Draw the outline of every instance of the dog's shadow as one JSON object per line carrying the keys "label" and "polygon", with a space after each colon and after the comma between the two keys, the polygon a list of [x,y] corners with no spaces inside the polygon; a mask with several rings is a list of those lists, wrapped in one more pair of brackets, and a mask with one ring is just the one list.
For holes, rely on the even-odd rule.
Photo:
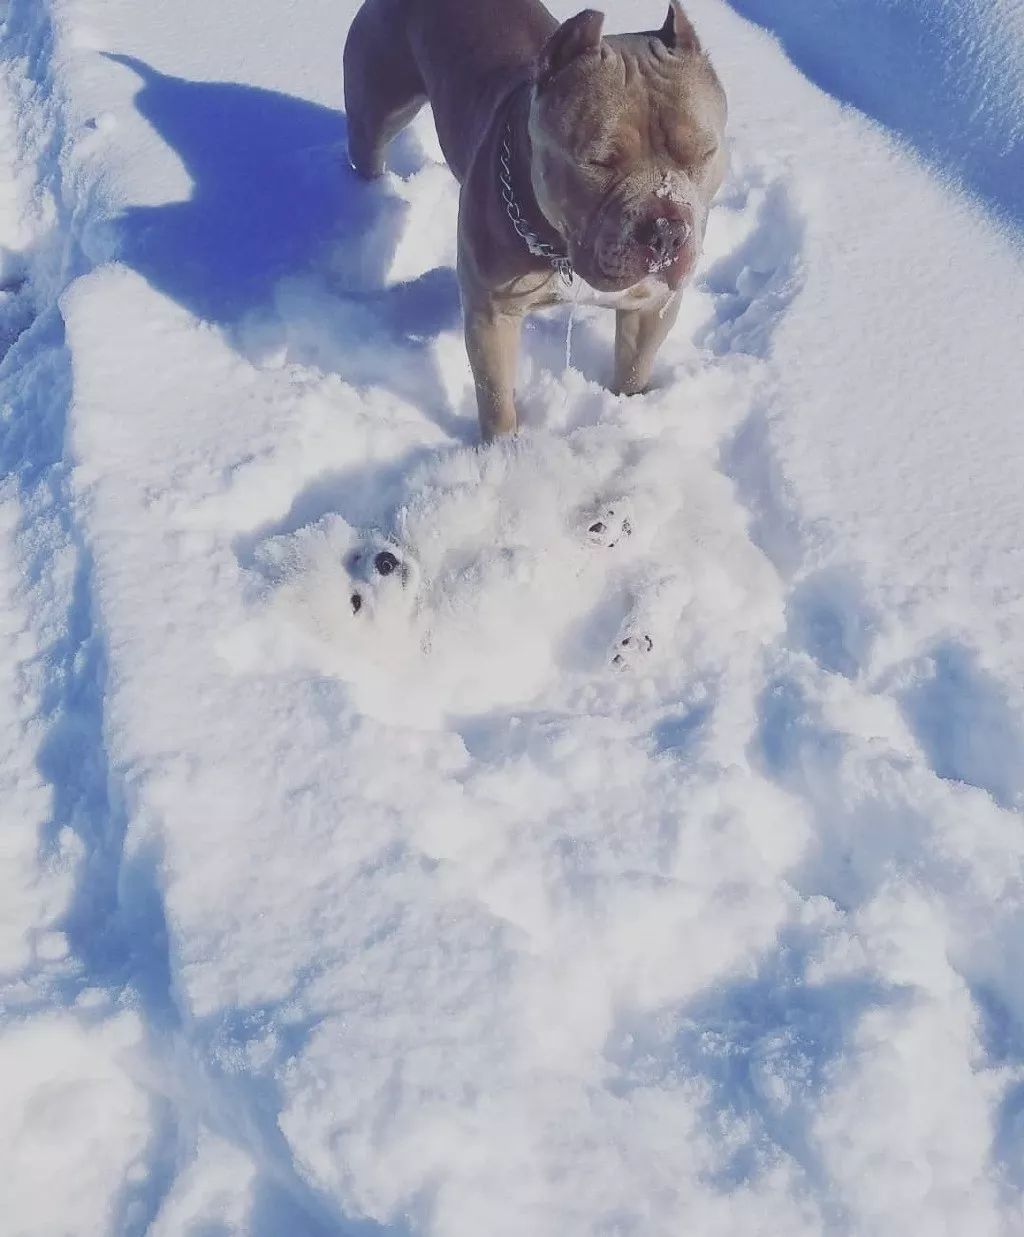
{"label": "dog's shadow", "polygon": [[[430,345],[438,335],[459,323],[459,300],[454,271],[440,267],[406,283],[384,285],[405,223],[406,205],[385,187],[362,184],[347,165],[345,117],[339,111],[277,92],[233,83],[192,81],[165,75],[137,58],[113,54],[108,58],[131,70],[142,82],[134,102],[138,111],[180,159],[193,184],[189,198],[164,204],[129,207],[118,220],[118,257],[160,291],[201,319],[219,325],[242,351],[250,352],[254,336],[267,351],[285,342],[293,359],[314,364],[355,384],[379,386],[411,399],[456,439],[470,438],[474,426],[451,406]],[[414,172],[423,159],[413,139],[395,142],[390,165],[402,176]],[[341,270],[328,270],[332,246],[345,257]],[[296,276],[281,313],[281,285]]]}

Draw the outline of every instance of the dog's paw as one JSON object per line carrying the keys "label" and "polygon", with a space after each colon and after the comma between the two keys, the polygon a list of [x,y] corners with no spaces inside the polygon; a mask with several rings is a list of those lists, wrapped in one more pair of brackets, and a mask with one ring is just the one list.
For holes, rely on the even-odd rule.
{"label": "dog's paw", "polygon": [[633,534],[633,523],[629,505],[624,499],[600,506],[583,517],[583,533],[588,543],[598,548],[610,549]]}
{"label": "dog's paw", "polygon": [[639,668],[653,652],[654,646],[652,638],[646,633],[635,631],[621,637],[617,642],[611,660],[613,666],[620,670],[627,671]]}
{"label": "dog's paw", "polygon": [[418,571],[414,562],[398,543],[381,534],[370,534],[349,554],[346,565],[351,582],[349,605],[353,616],[365,617],[382,609],[407,609],[412,603],[418,581]]}

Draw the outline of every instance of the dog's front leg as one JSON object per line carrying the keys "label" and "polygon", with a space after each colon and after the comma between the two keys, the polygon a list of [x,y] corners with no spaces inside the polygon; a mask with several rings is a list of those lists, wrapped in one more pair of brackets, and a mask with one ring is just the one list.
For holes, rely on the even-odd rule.
{"label": "dog's front leg", "polygon": [[678,316],[680,298],[677,293],[661,310],[617,311],[615,346],[615,370],[612,390],[617,394],[634,395],[644,392],[649,384],[657,353]]}
{"label": "dog's front leg", "polygon": [[489,442],[500,434],[513,433],[517,427],[517,416],[514,401],[514,390],[522,317],[520,313],[503,312],[491,298],[482,297],[464,305],[466,345],[476,389],[481,435],[484,442]]}

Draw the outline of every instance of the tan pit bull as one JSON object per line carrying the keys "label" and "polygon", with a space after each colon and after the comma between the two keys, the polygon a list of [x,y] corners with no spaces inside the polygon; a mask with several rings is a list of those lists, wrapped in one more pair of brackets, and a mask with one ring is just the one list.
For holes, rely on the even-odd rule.
{"label": "tan pit bull", "polygon": [[366,0],[353,21],[343,55],[350,159],[357,173],[369,179],[383,174],[386,145],[429,100],[445,158],[461,184],[458,236],[458,274],[462,293],[467,347],[476,387],[483,440],[517,429],[514,388],[522,316],[532,309],[575,298],[614,307],[617,317],[613,390],[630,396],[647,388],[657,352],[676,318],[681,287],[694,269],[703,240],[709,208],[725,174],[726,95],[679,0],[673,0],[665,24],[658,32],[602,37],[603,15],[588,9],[560,25],[537,0]]}

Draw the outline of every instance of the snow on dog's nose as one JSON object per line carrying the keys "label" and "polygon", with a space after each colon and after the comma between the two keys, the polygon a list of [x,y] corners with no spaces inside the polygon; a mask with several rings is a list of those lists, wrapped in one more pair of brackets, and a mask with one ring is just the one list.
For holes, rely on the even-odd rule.
{"label": "snow on dog's nose", "polygon": [[694,231],[692,216],[688,209],[668,200],[659,199],[645,215],[638,220],[633,229],[632,242],[641,252],[649,274],[663,274],[669,285],[676,288],[692,266],[694,258],[686,246]]}

